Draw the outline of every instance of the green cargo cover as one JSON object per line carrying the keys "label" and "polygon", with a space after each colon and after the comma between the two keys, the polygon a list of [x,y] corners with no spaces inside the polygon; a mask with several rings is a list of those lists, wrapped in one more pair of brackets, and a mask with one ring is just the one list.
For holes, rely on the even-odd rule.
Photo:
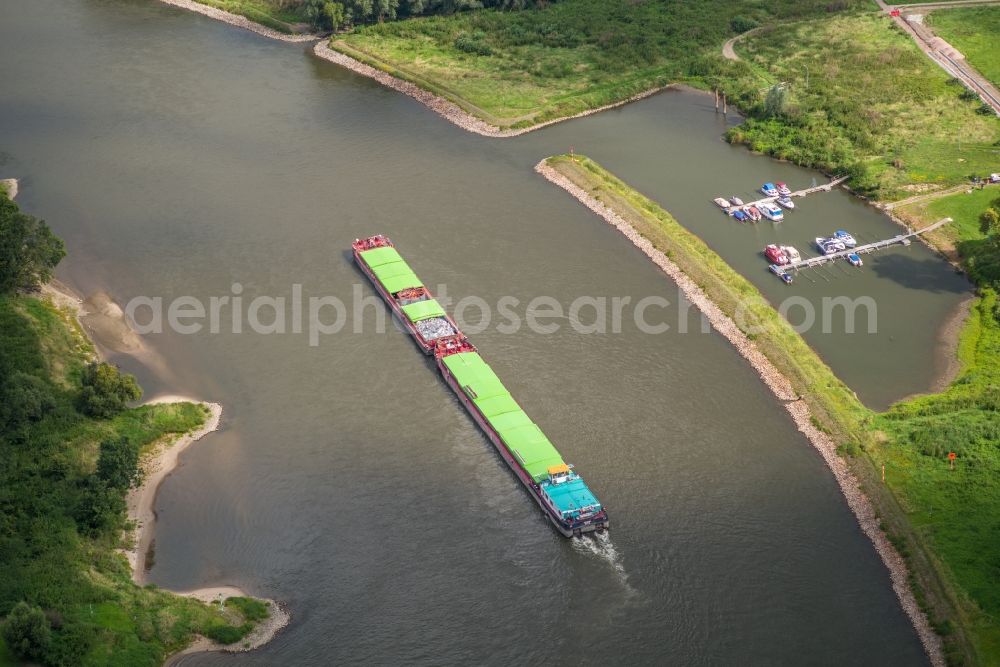
{"label": "green cargo cover", "polygon": [[433,299],[423,300],[402,306],[403,311],[411,322],[415,322],[435,317],[445,317],[445,312],[438,302]]}
{"label": "green cargo cover", "polygon": [[413,273],[413,271],[405,261],[401,260],[400,261],[383,264],[373,268],[372,269],[373,274],[381,281],[398,276]]}
{"label": "green cargo cover", "polygon": [[521,463],[530,476],[537,481],[546,478],[549,467],[565,464],[562,457],[537,425],[533,423],[497,431],[508,448]]}
{"label": "green cargo cover", "polygon": [[522,410],[516,410],[492,417],[488,418],[489,423],[500,433],[506,430],[528,425],[533,423],[526,413]]}
{"label": "green cargo cover", "polygon": [[475,405],[485,417],[490,418],[509,412],[520,411],[520,407],[508,392],[506,393],[484,399],[474,400]]}
{"label": "green cargo cover", "polygon": [[384,288],[391,294],[395,293],[408,288],[422,287],[423,285],[419,278],[411,272],[391,278],[379,279]]}
{"label": "green cargo cover", "polygon": [[394,247],[381,247],[360,252],[359,254],[365,263],[372,268],[385,264],[399,261],[403,259]]}
{"label": "green cargo cover", "polygon": [[472,352],[464,352],[444,357],[444,363],[460,385],[471,398],[480,400],[509,393],[492,370],[482,359],[478,353]]}

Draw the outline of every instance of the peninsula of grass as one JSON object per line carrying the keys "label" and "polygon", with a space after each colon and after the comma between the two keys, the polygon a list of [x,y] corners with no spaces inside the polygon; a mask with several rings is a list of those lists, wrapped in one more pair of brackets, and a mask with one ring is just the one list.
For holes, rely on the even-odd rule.
{"label": "peninsula of grass", "polygon": [[[735,49],[759,77],[737,79],[738,104],[750,113],[746,122],[728,132],[730,140],[746,144],[753,150],[830,172],[852,174],[851,188],[879,199],[897,199],[923,190],[959,183],[974,175],[997,171],[1000,160],[1000,124],[995,116],[979,114],[980,101],[938,67],[885,14],[853,12],[781,26],[765,26],[740,42]],[[769,93],[777,85],[782,92]]]}
{"label": "peninsula of grass", "polygon": [[705,85],[704,78],[719,67],[721,45],[731,36],[766,22],[821,15],[837,4],[824,0],[720,0],[710,3],[670,1],[638,2],[631,0],[569,0],[523,11],[479,10],[365,26],[332,39],[330,47],[446,98],[473,115],[501,128],[524,127],[619,102],[642,92],[678,81]]}
{"label": "peninsula of grass", "polygon": [[956,7],[951,9],[935,11],[927,16],[925,20],[935,32],[961,52],[970,64],[996,85],[1000,85],[1000,50],[997,46],[1000,41],[1000,7],[990,6],[981,7]]}
{"label": "peninsula of grass", "polygon": [[[665,210],[586,157],[566,155],[549,158],[545,163],[614,211],[683,270],[739,326],[807,402],[818,427],[833,437],[879,515],[885,531],[908,564],[914,593],[943,642],[949,665],[1000,665],[1000,426],[998,388],[1000,379],[1000,302],[991,288],[984,288],[963,328],[959,350],[962,372],[945,392],[902,401],[883,414],[867,409],[752,285]],[[927,222],[949,216],[958,220],[959,247],[968,250],[968,243],[983,242],[977,226],[971,225],[971,210],[981,203],[985,206],[1000,194],[1000,188],[992,188],[989,200],[959,194],[933,202]],[[959,456],[952,471],[947,454],[953,450]],[[881,483],[881,465],[886,464],[886,484]],[[742,317],[735,316],[742,303]]]}

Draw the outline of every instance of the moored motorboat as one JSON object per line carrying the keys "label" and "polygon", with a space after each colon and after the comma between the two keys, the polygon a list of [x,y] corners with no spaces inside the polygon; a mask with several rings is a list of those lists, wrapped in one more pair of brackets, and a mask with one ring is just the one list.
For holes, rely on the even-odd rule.
{"label": "moored motorboat", "polygon": [[746,222],[748,219],[748,215],[741,209],[732,209],[732,214],[735,219],[740,222]]}
{"label": "moored motorboat", "polygon": [[843,243],[831,238],[817,237],[815,241],[817,248],[825,255],[830,255],[840,251],[844,251],[846,247]]}
{"label": "moored motorboat", "polygon": [[789,263],[793,263],[801,261],[801,256],[799,252],[795,247],[791,246],[780,246],[780,248],[785,255],[788,259]]}
{"label": "moored motorboat", "polygon": [[791,195],[791,190],[786,184],[782,182],[776,183],[776,188],[779,194],[786,196]]}
{"label": "moored motorboat", "polygon": [[730,200],[733,205],[736,206],[743,206],[744,204],[743,200],[739,197],[733,196]]}
{"label": "moored motorboat", "polygon": [[727,209],[731,206],[729,201],[723,198],[718,197],[713,200],[716,205],[723,209]]}
{"label": "moored motorboat", "polygon": [[844,244],[846,248],[853,248],[857,246],[857,241],[851,234],[844,230],[837,230],[834,234],[833,238],[838,241]]}
{"label": "moored motorboat", "polygon": [[793,280],[792,276],[780,266],[772,263],[769,267],[769,270],[780,278],[783,282],[787,284],[792,284]]}
{"label": "moored motorboat", "polygon": [[860,256],[856,253],[852,253],[847,256],[847,260],[852,266],[859,267],[863,266],[863,262]]}
{"label": "moored motorboat", "polygon": [[789,263],[789,259],[787,256],[779,246],[775,244],[770,244],[765,247],[764,252],[765,257],[774,265],[783,265]]}
{"label": "moored motorboat", "polygon": [[758,207],[764,217],[775,222],[781,222],[783,219],[783,211],[777,206],[770,203],[762,203]]}
{"label": "moored motorboat", "polygon": [[754,204],[749,206],[745,207],[744,211],[745,210],[754,222],[761,220],[763,216],[758,208]]}
{"label": "moored motorboat", "polygon": [[790,210],[795,208],[795,204],[791,198],[787,196],[782,196],[777,199],[776,203],[782,207]]}
{"label": "moored motorboat", "polygon": [[778,190],[773,183],[768,182],[763,185],[760,189],[762,193],[766,196],[771,197],[775,197],[779,195],[779,191]]}

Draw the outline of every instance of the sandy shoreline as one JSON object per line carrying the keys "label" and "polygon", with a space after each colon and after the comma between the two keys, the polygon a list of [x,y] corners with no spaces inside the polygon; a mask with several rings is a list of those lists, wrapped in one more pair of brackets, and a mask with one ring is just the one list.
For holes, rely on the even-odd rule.
{"label": "sandy shoreline", "polygon": [[[206,422],[194,431],[155,443],[153,451],[144,457],[140,464],[144,472],[142,485],[129,491],[126,499],[128,519],[131,525],[127,537],[132,546],[121,551],[129,563],[133,580],[138,586],[146,583],[146,560],[153,537],[156,519],[155,506],[156,495],[163,481],[178,465],[180,454],[196,441],[218,429],[222,413],[222,405],[179,395],[161,395],[142,403],[148,405],[189,402],[205,406],[209,412]],[[222,645],[198,635],[187,648],[167,659],[167,665],[178,655],[202,651],[240,652],[256,649],[269,641],[290,622],[290,612],[276,600],[258,597],[270,607],[270,616],[236,645]],[[82,321],[89,314],[85,307],[94,299],[84,301],[66,286],[55,280],[41,288],[42,294],[50,299],[57,308],[71,313],[86,335],[86,330]],[[198,599],[208,603],[214,603],[229,597],[254,597],[239,588],[231,586],[215,586],[186,591],[171,591],[175,594]],[[105,313],[121,312],[121,308],[112,307],[105,303],[105,294],[99,300]]]}
{"label": "sandy shoreline", "polygon": [[543,161],[536,165],[535,170],[552,183],[560,187],[622,233],[674,281],[687,298],[704,314],[714,329],[724,336],[749,363],[777,398],[783,402],[797,428],[820,454],[836,480],[863,533],[869,538],[889,572],[893,589],[904,611],[909,618],[932,664],[936,667],[942,667],[946,664],[940,639],[931,628],[927,618],[920,609],[908,582],[908,570],[904,561],[882,530],[874,508],[845,461],[837,453],[834,441],[814,426],[808,405],[796,395],[790,383],[731,319],[674,263],[619,215]]}
{"label": "sandy shoreline", "polygon": [[289,34],[283,33],[255,22],[243,16],[235,14],[191,0],[160,0],[160,2],[204,15],[209,17],[261,35],[269,38],[287,42],[304,42],[316,40],[320,36],[313,34]]}
{"label": "sandy shoreline", "polygon": [[405,80],[401,79],[330,48],[325,41],[320,41],[313,48],[316,56],[374,80],[385,86],[411,97],[462,129],[483,136],[494,138],[506,138],[519,136],[554,124],[594,114],[631,103],[650,96],[672,87],[673,84],[651,89],[611,104],[581,112],[577,114],[554,119],[523,128],[506,129],[495,126],[467,112],[454,103]]}

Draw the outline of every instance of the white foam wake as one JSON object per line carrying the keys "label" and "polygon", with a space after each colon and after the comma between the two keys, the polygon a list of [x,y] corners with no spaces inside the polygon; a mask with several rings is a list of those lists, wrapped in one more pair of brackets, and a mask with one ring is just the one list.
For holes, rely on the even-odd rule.
{"label": "white foam wake", "polygon": [[628,575],[624,567],[623,560],[611,540],[609,533],[605,531],[600,533],[592,533],[584,536],[572,538],[571,542],[574,549],[582,553],[590,553],[605,561],[611,568],[623,586],[631,593],[635,592],[628,582]]}

